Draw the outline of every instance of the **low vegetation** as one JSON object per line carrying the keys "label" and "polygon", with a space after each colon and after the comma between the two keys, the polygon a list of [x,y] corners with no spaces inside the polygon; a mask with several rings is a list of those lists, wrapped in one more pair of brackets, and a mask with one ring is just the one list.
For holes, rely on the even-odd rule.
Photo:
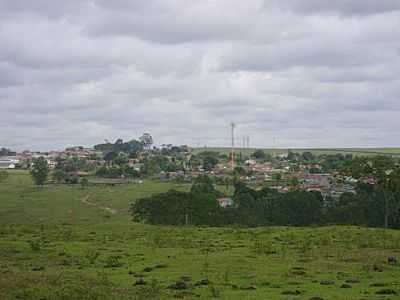
{"label": "low vegetation", "polygon": [[259,190],[252,189],[240,182],[236,183],[231,205],[227,207],[220,207],[217,202],[217,198],[222,197],[222,193],[215,189],[210,178],[206,176],[201,176],[196,179],[190,192],[171,191],[137,200],[132,204],[131,209],[134,220],[151,224],[159,224],[180,225],[185,224],[219,226],[224,225],[236,225],[259,226],[273,225],[278,226],[301,226],[338,224],[339,225],[361,225],[375,227],[385,227],[400,228],[400,188],[398,171],[394,171],[382,184],[373,185],[360,183],[355,194],[351,193],[344,193],[337,200],[329,197],[323,198],[321,192],[293,190],[283,194],[267,187]]}
{"label": "low vegetation", "polygon": [[[400,253],[400,232],[395,230],[366,228],[351,226],[305,227],[210,227],[149,225],[132,222],[128,208],[130,202],[173,189],[190,194],[191,186],[146,181],[142,184],[130,184],[117,186],[103,185],[90,185],[84,188],[79,185],[47,185],[37,188],[27,172],[13,171],[0,186],[0,299],[54,300],[69,299],[274,299],[326,300],[347,299],[398,299],[400,291],[400,266],[398,260]],[[197,192],[208,187],[201,184],[193,188]]]}

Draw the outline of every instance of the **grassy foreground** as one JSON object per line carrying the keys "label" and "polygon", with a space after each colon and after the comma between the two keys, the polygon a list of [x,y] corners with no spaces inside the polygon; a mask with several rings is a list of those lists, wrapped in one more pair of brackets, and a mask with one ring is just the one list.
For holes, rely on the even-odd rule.
{"label": "grassy foreground", "polygon": [[128,212],[129,202],[149,194],[165,191],[172,187],[184,190],[189,186],[174,186],[168,183],[147,182],[141,185],[101,186],[90,186],[84,189],[78,186],[47,186],[41,189],[33,186],[27,173],[16,172],[4,183],[0,184],[0,299],[231,299],[400,299],[400,265],[390,264],[386,261],[389,256],[400,256],[400,231],[337,226],[312,228],[291,228],[281,227],[259,228],[211,228],[154,226],[132,223]]}

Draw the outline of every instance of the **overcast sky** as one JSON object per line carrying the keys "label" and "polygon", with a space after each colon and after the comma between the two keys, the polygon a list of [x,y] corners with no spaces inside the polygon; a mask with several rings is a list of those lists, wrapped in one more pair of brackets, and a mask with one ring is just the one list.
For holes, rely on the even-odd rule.
{"label": "overcast sky", "polygon": [[251,146],[312,147],[400,146],[400,0],[340,0],[332,1],[310,0],[154,0],[67,0],[0,0],[0,145],[18,150],[29,149],[38,150],[60,149],[72,145],[92,145],[107,140],[136,138],[144,132],[150,132],[157,143],[221,146],[229,146],[229,122],[237,123],[236,137],[239,142],[245,134],[250,137]]}

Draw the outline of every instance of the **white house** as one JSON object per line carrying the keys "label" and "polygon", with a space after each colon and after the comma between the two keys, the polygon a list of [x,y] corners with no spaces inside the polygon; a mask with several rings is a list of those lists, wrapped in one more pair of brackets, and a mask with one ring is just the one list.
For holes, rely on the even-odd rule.
{"label": "white house", "polygon": [[17,164],[19,163],[19,160],[15,157],[0,157],[0,169],[15,169]]}
{"label": "white house", "polygon": [[217,199],[218,204],[223,208],[232,207],[233,205],[234,204],[232,199],[227,197],[223,197],[225,198],[221,198]]}

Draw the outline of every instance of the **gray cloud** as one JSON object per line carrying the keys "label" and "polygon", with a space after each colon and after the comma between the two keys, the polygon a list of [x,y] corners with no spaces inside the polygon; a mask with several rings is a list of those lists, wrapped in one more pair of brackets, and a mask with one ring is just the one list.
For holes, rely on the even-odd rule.
{"label": "gray cloud", "polygon": [[272,146],[275,137],[277,146],[288,147],[400,146],[397,120],[400,112],[400,21],[399,1],[273,1],[254,0],[244,1],[212,0],[197,2],[183,0],[153,1],[104,0],[80,1],[4,1],[0,0],[0,145],[18,149],[58,149],[75,144],[92,145],[105,139],[132,138],[149,131],[158,143],[229,146],[229,122],[234,121],[238,124],[237,136],[250,135],[253,146]]}
{"label": "gray cloud", "polygon": [[310,14],[333,13],[344,15],[350,15],[361,16],[396,11],[400,10],[400,3],[396,0],[340,0],[330,1],[308,0],[293,0],[287,1],[269,0],[265,0],[265,8],[277,8],[283,10],[288,10],[296,12]]}
{"label": "gray cloud", "polygon": [[[96,9],[99,18],[91,18],[86,29],[88,34],[94,36],[129,36],[137,37],[143,40],[159,43],[187,43],[199,41],[219,41],[239,38],[248,32],[247,26],[251,26],[251,19],[246,19],[246,14],[249,15],[259,8],[258,0],[247,3],[236,1],[206,1],[198,2],[176,1],[151,1],[147,3],[142,3],[127,1],[96,1]],[[223,9],[223,17],[220,16]]]}

